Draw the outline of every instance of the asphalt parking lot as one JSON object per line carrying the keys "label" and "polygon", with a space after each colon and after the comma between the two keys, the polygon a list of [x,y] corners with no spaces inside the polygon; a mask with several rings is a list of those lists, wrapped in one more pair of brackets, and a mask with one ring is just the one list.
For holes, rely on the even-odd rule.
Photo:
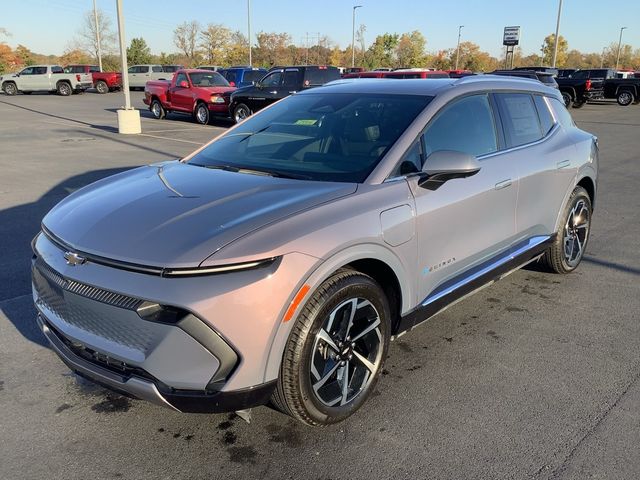
{"label": "asphalt parking lot", "polygon": [[[305,427],[267,407],[254,408],[250,425],[234,415],[186,415],[116,395],[74,377],[48,348],[36,327],[29,280],[30,240],[37,233],[41,217],[66,194],[104,176],[141,164],[181,157],[224,130],[225,121],[204,128],[176,115],[159,122],[143,112],[143,136],[118,136],[115,110],[124,102],[121,94],[85,94],[64,98],[52,95],[0,97],[0,479],[150,478],[169,479],[265,478],[350,479],[438,478],[631,479],[640,477],[640,154],[640,106],[590,105],[571,111],[579,126],[598,135],[601,147],[599,191],[587,254],[578,271],[565,277],[524,269],[449,309],[392,344],[386,366],[373,398],[355,416],[336,426],[319,429]],[[143,108],[141,92],[133,92],[133,104]]]}

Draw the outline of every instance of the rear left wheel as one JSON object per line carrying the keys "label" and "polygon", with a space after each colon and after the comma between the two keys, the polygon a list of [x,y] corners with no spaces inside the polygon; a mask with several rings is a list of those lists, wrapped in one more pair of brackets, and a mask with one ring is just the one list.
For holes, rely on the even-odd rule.
{"label": "rear left wheel", "polygon": [[569,273],[577,267],[582,259],[589,239],[592,208],[590,197],[584,188],[576,187],[572,193],[563,213],[562,222],[559,226],[554,242],[541,259],[542,264],[549,270],[558,273]]}
{"label": "rear left wheel", "polygon": [[316,426],[332,424],[345,419],[359,409],[371,393],[378,379],[387,354],[390,334],[389,322],[390,314],[388,302],[382,289],[372,278],[353,270],[341,270],[324,282],[309,299],[299,315],[286,345],[276,391],[272,401],[280,410],[309,425]]}
{"label": "rear left wheel", "polygon": [[101,94],[105,94],[109,92],[109,88],[106,82],[101,80],[97,82],[96,83],[95,87],[97,91],[97,92]]}
{"label": "rear left wheel", "polygon": [[166,114],[166,112],[160,101],[158,99],[154,99],[151,103],[150,108],[149,108],[153,116],[157,119],[161,119],[165,118]]}
{"label": "rear left wheel", "polygon": [[70,96],[72,93],[72,89],[70,84],[66,82],[59,82],[56,89],[57,93],[62,96]]}

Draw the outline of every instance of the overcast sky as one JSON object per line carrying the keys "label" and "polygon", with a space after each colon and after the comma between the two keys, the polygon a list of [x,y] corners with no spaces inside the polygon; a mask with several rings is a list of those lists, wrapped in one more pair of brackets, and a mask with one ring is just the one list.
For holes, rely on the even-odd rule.
{"label": "overcast sky", "polygon": [[[410,32],[417,29],[425,35],[429,51],[455,47],[459,25],[464,25],[461,39],[477,43],[484,50],[496,56],[501,55],[503,26],[518,25],[522,28],[521,46],[523,54],[538,53],[544,37],[555,30],[558,0],[513,1],[501,0],[454,0],[447,1],[419,0],[360,0],[353,2],[342,0],[252,0],[252,33],[262,31],[289,32],[294,43],[303,47],[306,36],[326,35],[344,49],[351,43],[352,6],[359,3],[364,7],[357,10],[356,25],[365,24],[367,28],[365,38],[368,45],[378,34]],[[178,23],[195,19],[203,24],[218,23],[247,33],[247,0],[123,0],[125,16],[127,43],[134,37],[143,36],[154,53],[177,51],[172,41],[172,31]],[[84,12],[92,8],[93,0],[33,0],[13,1],[5,0],[1,8],[0,25],[13,35],[5,40],[11,45],[23,44],[37,53],[61,55],[78,29]],[[618,41],[620,27],[627,26],[623,41],[640,49],[640,0],[626,0],[608,3],[601,0],[564,0],[561,33],[569,42],[569,47],[583,51],[600,53],[603,47]],[[97,0],[98,6],[116,23],[115,0]]]}

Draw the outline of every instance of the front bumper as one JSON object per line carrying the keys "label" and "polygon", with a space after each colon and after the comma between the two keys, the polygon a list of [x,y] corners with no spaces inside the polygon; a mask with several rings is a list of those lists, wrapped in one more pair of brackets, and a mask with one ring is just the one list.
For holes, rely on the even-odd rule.
{"label": "front bumper", "polygon": [[119,373],[96,364],[76,354],[68,345],[64,338],[40,313],[37,318],[38,324],[53,349],[67,366],[73,371],[79,375],[117,392],[140,399],[144,400],[182,412],[195,413],[219,413],[240,410],[267,403],[276,385],[275,381],[242,390],[225,392],[193,392],[170,389],[147,378],[133,374]]}

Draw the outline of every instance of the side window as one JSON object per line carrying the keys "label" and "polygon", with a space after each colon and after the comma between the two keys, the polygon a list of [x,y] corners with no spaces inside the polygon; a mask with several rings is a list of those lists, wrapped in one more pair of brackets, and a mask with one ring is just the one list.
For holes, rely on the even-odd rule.
{"label": "side window", "polygon": [[568,128],[575,126],[575,124],[570,114],[562,102],[555,98],[550,98],[549,102],[552,108],[554,115],[558,121],[563,127]]}
{"label": "side window", "polygon": [[89,72],[92,73],[96,73],[100,72],[99,66],[96,66],[94,65],[89,67]]}
{"label": "side window", "polygon": [[422,144],[421,139],[418,139],[404,155],[401,161],[391,174],[390,178],[407,175],[413,173],[421,172],[422,167],[423,157]]}
{"label": "side window", "polygon": [[[64,73],[64,71],[62,67],[58,66],[52,66],[51,68],[51,72],[54,73]],[[42,73],[46,73],[46,68],[44,68],[44,72]]]}
{"label": "side window", "polygon": [[135,66],[133,66],[128,68],[128,72],[129,74],[133,73],[137,73],[137,67]]}
{"label": "side window", "polygon": [[34,75],[43,75],[47,73],[47,67],[34,67],[33,72]]}
{"label": "side window", "polygon": [[175,86],[179,86],[182,81],[183,83],[183,81],[188,83],[188,81],[187,77],[185,73],[181,73],[177,75],[175,84],[177,85]]}
{"label": "side window", "polygon": [[287,70],[284,74],[284,86],[286,87],[293,88],[297,86],[298,85],[299,71],[297,70]]}
{"label": "side window", "polygon": [[497,151],[497,138],[492,110],[487,95],[473,95],[453,102],[437,115],[427,128],[424,135],[427,160],[429,155],[436,151],[449,150],[464,152],[475,156],[479,156]]}
{"label": "side window", "polygon": [[155,73],[159,73],[163,72],[163,70],[162,66],[153,66],[152,68],[152,72]]}
{"label": "side window", "polygon": [[270,87],[272,87],[279,86],[282,75],[282,72],[273,72],[264,78],[263,83],[262,81],[263,86]]}
{"label": "side window", "polygon": [[509,148],[515,147],[536,141],[542,138],[542,133],[538,116],[532,97],[528,94],[512,93],[495,94],[499,108],[504,130],[506,145]]}
{"label": "side window", "polygon": [[19,73],[22,75],[32,75],[33,73],[34,67],[28,67],[24,69]]}
{"label": "side window", "polygon": [[550,112],[547,104],[543,96],[538,95],[534,95],[534,100],[542,129],[543,136],[546,136],[551,130],[555,124],[553,117]]}
{"label": "side window", "polygon": [[237,83],[237,79],[236,81],[237,76],[235,71],[228,71],[226,72],[225,72],[224,76],[229,83],[233,82],[236,83]]}

